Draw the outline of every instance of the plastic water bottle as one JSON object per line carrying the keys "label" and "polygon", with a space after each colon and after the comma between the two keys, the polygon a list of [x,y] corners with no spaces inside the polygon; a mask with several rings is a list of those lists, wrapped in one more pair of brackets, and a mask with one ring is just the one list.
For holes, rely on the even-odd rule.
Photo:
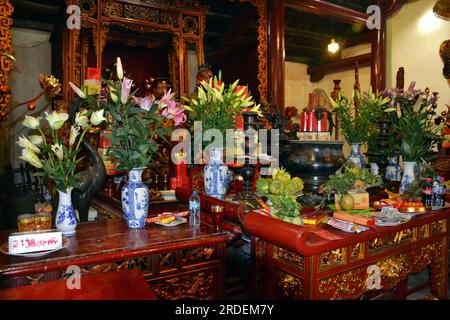
{"label": "plastic water bottle", "polygon": [[196,229],[200,226],[200,199],[196,191],[194,191],[189,199],[189,224],[191,228]]}

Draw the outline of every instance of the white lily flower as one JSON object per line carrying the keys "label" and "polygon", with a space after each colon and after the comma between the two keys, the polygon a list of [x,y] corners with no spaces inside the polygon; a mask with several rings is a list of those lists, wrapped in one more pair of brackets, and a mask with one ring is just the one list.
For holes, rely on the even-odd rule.
{"label": "white lily flower", "polygon": [[115,104],[118,100],[118,97],[115,93],[111,91],[110,94],[111,99]]}
{"label": "white lily flower", "polygon": [[76,139],[80,132],[80,128],[77,126],[73,126],[72,124],[71,129],[71,131],[69,141],[69,145],[72,146],[75,142]]}
{"label": "white lily flower", "polygon": [[51,149],[55,154],[59,160],[63,160],[63,150],[62,145],[58,144],[55,144],[51,146]]}
{"label": "white lily flower", "polygon": [[43,164],[36,154],[32,151],[24,148],[23,150],[22,148],[22,154],[19,158],[29,163],[35,167],[38,168],[43,168]]}
{"label": "white lily flower", "polygon": [[71,82],[69,82],[69,84],[72,89],[80,98],[85,99],[87,97],[85,93],[73,83]]}
{"label": "white lily flower", "polygon": [[81,111],[76,113],[75,122],[76,125],[82,127],[82,128],[86,128],[90,126],[89,124],[89,120],[87,116],[87,110],[83,110]]}
{"label": "white lily flower", "polygon": [[31,129],[35,129],[39,128],[40,124],[40,122],[39,118],[37,118],[30,116],[25,116],[25,118],[22,124],[26,127],[30,128]]}
{"label": "white lily flower", "polygon": [[116,61],[117,71],[117,75],[119,80],[122,80],[123,78],[123,69],[120,57],[117,57],[117,63]]}
{"label": "white lily flower", "polygon": [[35,153],[40,153],[40,149],[30,141],[24,136],[20,137],[17,143],[20,147],[31,150],[32,151]]}
{"label": "white lily flower", "polygon": [[104,117],[104,109],[97,111],[92,113],[90,120],[91,123],[95,126],[97,126],[104,121],[108,120]]}
{"label": "white lily flower", "polygon": [[51,129],[56,130],[60,129],[64,124],[64,123],[68,118],[69,117],[67,113],[59,113],[55,111],[51,113],[50,114],[46,113],[46,118],[49,123]]}
{"label": "white lily flower", "polygon": [[28,137],[32,144],[37,145],[41,145],[44,141],[42,136],[40,135],[32,135]]}

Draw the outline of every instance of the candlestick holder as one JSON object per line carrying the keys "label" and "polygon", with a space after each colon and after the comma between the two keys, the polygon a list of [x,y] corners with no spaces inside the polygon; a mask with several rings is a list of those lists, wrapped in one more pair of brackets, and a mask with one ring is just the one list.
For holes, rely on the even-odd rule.
{"label": "candlestick holder", "polygon": [[[256,194],[253,189],[253,183],[255,175],[255,169],[254,164],[250,163],[252,159],[257,159],[256,145],[255,150],[251,150],[250,145],[250,138],[247,136],[245,140],[245,156],[244,154],[245,163],[241,170],[241,175],[243,179],[243,189],[241,193],[235,195],[234,200],[239,201],[253,202],[257,202],[258,198]],[[247,132],[247,130],[256,130],[258,124],[257,113],[249,111],[246,111],[242,113],[244,120],[244,132]],[[254,154],[250,154],[251,151],[255,153]]]}

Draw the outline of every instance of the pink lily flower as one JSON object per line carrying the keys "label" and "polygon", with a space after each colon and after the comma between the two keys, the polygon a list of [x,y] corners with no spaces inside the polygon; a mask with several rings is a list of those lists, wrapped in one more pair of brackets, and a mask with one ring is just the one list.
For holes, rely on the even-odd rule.
{"label": "pink lily flower", "polygon": [[165,92],[162,98],[158,102],[160,110],[166,106],[168,106],[171,101],[173,101],[173,100],[175,93],[172,93],[171,90],[170,88],[169,91]]}
{"label": "pink lily flower", "polygon": [[162,111],[162,115],[167,118],[170,119],[174,119],[174,122],[175,126],[176,126],[186,121],[187,117],[185,113],[185,109],[178,103],[172,100],[168,100],[170,101],[167,101],[167,107]]}
{"label": "pink lily flower", "polygon": [[133,81],[133,80],[125,78],[124,77],[121,83],[121,102],[124,104],[126,104],[129,98],[130,93]]}
{"label": "pink lily flower", "polygon": [[141,108],[147,111],[150,111],[155,102],[155,100],[153,97],[147,96],[145,97],[136,97],[135,99],[135,103]]}

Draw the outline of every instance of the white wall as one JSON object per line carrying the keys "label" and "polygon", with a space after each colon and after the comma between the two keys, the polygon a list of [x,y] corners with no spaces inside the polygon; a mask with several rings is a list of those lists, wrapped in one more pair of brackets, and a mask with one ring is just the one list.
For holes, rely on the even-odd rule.
{"label": "white wall", "polygon": [[[47,74],[51,74],[51,44],[49,40],[51,33],[27,29],[12,28],[12,36],[13,50],[16,61],[14,65],[14,69],[10,74],[9,83],[12,93],[10,105],[13,106],[21,102],[27,101],[38,95],[42,90],[39,83],[39,75],[42,73]],[[10,160],[13,167],[15,168],[19,166],[21,160],[17,158],[20,154],[20,148],[15,144],[21,134],[27,134],[27,128],[23,127],[20,120],[13,128],[10,128]],[[10,125],[23,114],[27,109],[26,104],[12,112],[9,118]],[[40,110],[47,103],[43,96],[39,101],[36,110]]]}
{"label": "white wall", "polygon": [[405,87],[407,88],[412,80],[416,80],[416,88],[424,89],[428,86],[431,91],[436,91],[440,93],[440,98],[438,102],[438,109],[439,113],[446,109],[445,105],[450,103],[450,93],[449,86],[446,79],[442,76],[443,63],[440,58],[439,53],[439,47],[443,41],[450,38],[450,22],[436,17],[432,11],[433,6],[437,1],[424,0],[421,0],[404,5],[400,11],[388,19],[387,24],[387,87],[395,87],[396,81],[396,73],[399,67],[405,67]]}

